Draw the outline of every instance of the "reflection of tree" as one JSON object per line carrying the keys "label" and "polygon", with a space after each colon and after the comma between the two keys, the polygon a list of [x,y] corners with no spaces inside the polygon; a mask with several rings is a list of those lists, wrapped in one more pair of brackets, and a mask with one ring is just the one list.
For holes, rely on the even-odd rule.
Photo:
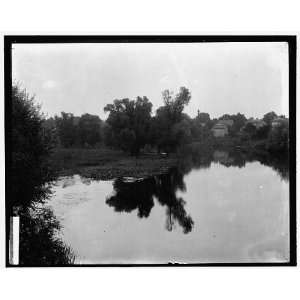
{"label": "reflection of tree", "polygon": [[178,167],[184,174],[188,173],[194,169],[206,169],[210,168],[212,162],[217,162],[227,167],[231,167],[233,166],[241,168],[244,167],[247,160],[247,155],[239,151],[214,150],[210,148],[205,148],[200,145],[193,145],[183,150],[181,155]]}
{"label": "reflection of tree", "polygon": [[289,159],[288,155],[285,157],[276,156],[272,155],[258,155],[260,156],[256,156],[256,160],[257,160],[262,164],[270,167],[279,175],[281,179],[285,181],[289,181]]}
{"label": "reflection of tree", "polygon": [[272,154],[264,152],[253,152],[231,151],[221,151],[227,154],[222,158],[216,159],[213,161],[217,161],[224,166],[229,167],[236,166],[240,168],[245,167],[246,162],[251,162],[258,161],[262,164],[270,167],[284,180],[289,180],[289,161],[288,155],[285,157],[279,156]]}
{"label": "reflection of tree", "polygon": [[185,191],[186,189],[185,184],[183,180],[183,174],[179,173],[177,169],[172,169],[170,173],[159,176],[156,186],[156,191],[155,195],[162,206],[167,205],[167,225],[166,223],[167,230],[171,231],[176,220],[183,229],[184,233],[187,233],[191,231],[194,223],[192,219],[186,212],[184,208],[185,202],[182,198],[177,197],[176,192],[178,190]]}
{"label": "reflection of tree", "polygon": [[148,217],[154,204],[153,197],[157,197],[159,203],[163,206],[167,206],[167,229],[171,231],[175,222],[176,221],[183,229],[184,233],[187,233],[191,231],[193,226],[193,220],[186,212],[184,208],[185,202],[182,198],[179,198],[175,195],[177,190],[185,191],[185,185],[183,181],[183,176],[177,169],[173,169],[167,174],[154,177],[133,182],[126,182],[121,179],[117,179],[114,183],[114,188],[115,192],[113,196],[109,197],[106,201],[107,205],[114,207],[115,211],[122,212],[120,211],[130,212],[136,209],[138,210],[138,215],[140,218],[144,217]]}
{"label": "reflection of tree", "polygon": [[193,169],[206,169],[210,168],[213,158],[212,154],[213,152],[211,148],[209,147],[203,147],[203,145],[195,143],[187,146],[181,150],[179,154],[180,158],[178,167],[182,173],[186,174],[188,173]]}
{"label": "reflection of tree", "polygon": [[213,153],[213,161],[216,162],[217,162],[226,167],[237,167],[241,168],[245,167],[246,162],[246,158],[245,154],[239,151],[229,151],[219,150],[215,150]]}
{"label": "reflection of tree", "polygon": [[151,210],[154,205],[153,199],[153,195],[155,186],[155,181],[154,178],[146,179],[140,181],[130,182],[126,182],[121,179],[118,179],[113,183],[115,194],[105,201],[110,206],[115,208],[115,211],[120,212],[124,211],[126,212],[130,212],[136,209],[138,210],[138,215],[140,218],[149,216]]}
{"label": "reflection of tree", "polygon": [[64,244],[57,236],[57,234],[60,228],[60,224],[53,214],[52,210],[48,208],[42,208],[44,209],[27,210],[27,212],[21,214],[20,219],[20,265],[29,266],[42,266],[65,265],[74,263],[74,255],[71,249]]}
{"label": "reflection of tree", "polygon": [[288,160],[284,161],[280,160],[273,160],[273,161],[271,165],[272,169],[276,171],[280,176],[282,180],[289,181],[289,165]]}
{"label": "reflection of tree", "polygon": [[269,166],[279,174],[283,180],[288,180],[289,174],[289,165],[287,160],[283,161],[271,155],[259,155],[256,153],[237,151],[228,151],[222,150],[215,152],[210,149],[202,149],[196,146],[182,152],[179,162],[178,167],[170,170],[169,173],[153,177],[132,182],[125,181],[121,179],[117,179],[114,183],[114,195],[108,198],[106,202],[109,206],[114,207],[117,212],[130,212],[137,209],[139,218],[148,217],[154,204],[153,197],[156,197],[158,201],[162,206],[166,206],[166,212],[167,216],[166,225],[167,230],[171,231],[176,223],[182,227],[185,234],[191,232],[194,223],[192,219],[187,213],[185,209],[185,201],[176,195],[177,191],[186,191],[186,187],[183,179],[184,175],[188,173],[193,169],[201,169],[209,168],[212,162],[217,162],[226,167],[237,167],[241,168],[245,167],[246,162],[258,161],[264,165]]}
{"label": "reflection of tree", "polygon": [[[264,152],[253,152],[231,151],[219,151],[219,158],[214,157],[214,161],[217,161],[224,166],[229,167],[236,166],[240,168],[245,167],[246,162],[251,162],[258,161],[262,164],[270,167],[284,180],[289,180],[289,166],[288,157],[276,156],[276,155]],[[223,156],[220,153],[224,153]]]}

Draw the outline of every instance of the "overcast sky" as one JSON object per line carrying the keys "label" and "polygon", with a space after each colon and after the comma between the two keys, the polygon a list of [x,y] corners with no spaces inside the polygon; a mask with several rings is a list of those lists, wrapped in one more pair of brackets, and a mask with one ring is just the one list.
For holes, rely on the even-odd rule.
{"label": "overcast sky", "polygon": [[84,113],[98,114],[103,120],[106,116],[103,111],[103,107],[115,99],[128,98],[134,98],[138,96],[147,96],[153,104],[153,111],[163,104],[161,94],[164,89],[178,90],[180,86],[186,86],[191,92],[192,96],[189,106],[184,110],[192,117],[196,115],[198,109],[203,112],[207,112],[213,117],[218,117],[226,113],[232,114],[239,112],[244,113],[248,117],[262,117],[265,113],[273,110],[277,113],[288,115],[288,45],[284,43],[196,43],[122,44],[13,44],[13,79],[20,82],[30,94],[35,94],[37,101],[42,104],[42,109],[49,117],[64,111],[80,115]]}

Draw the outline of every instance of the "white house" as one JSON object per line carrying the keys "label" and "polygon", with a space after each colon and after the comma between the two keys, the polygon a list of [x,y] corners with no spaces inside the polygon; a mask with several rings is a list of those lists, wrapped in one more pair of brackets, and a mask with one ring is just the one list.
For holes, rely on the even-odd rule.
{"label": "white house", "polygon": [[217,137],[223,137],[227,135],[228,133],[228,128],[225,124],[217,123],[217,124],[213,126],[212,131],[214,136]]}
{"label": "white house", "polygon": [[219,120],[217,124],[213,126],[212,131],[214,136],[217,137],[223,137],[227,135],[228,135],[228,127],[231,127],[233,124],[234,123],[233,120],[228,119],[226,120]]}

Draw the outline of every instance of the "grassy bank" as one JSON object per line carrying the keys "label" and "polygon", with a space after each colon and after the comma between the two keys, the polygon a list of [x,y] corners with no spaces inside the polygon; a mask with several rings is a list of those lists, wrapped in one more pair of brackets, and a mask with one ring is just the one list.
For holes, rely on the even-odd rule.
{"label": "grassy bank", "polygon": [[122,177],[126,177],[143,178],[168,172],[170,168],[180,165],[179,162],[193,161],[196,165],[206,160],[209,161],[214,150],[222,149],[226,151],[239,151],[244,153],[253,157],[264,157],[270,155],[266,148],[266,140],[254,141],[245,141],[241,142],[239,139],[231,139],[227,137],[222,139],[200,143],[195,142],[178,149],[177,154],[171,154],[166,157],[153,153],[142,154],[137,158],[121,151],[113,150],[105,148],[91,149],[82,149],[64,148],[56,149],[51,156],[50,163],[57,172],[59,176],[66,176],[75,174],[79,174],[83,176],[96,179],[107,180]]}
{"label": "grassy bank", "polygon": [[162,157],[156,154],[143,154],[136,158],[128,155],[123,152],[102,148],[104,149],[56,149],[53,153],[50,159],[50,163],[57,171],[59,176],[64,176],[76,174],[95,179],[107,180],[119,177],[136,177],[134,178],[146,177],[161,174],[167,172],[172,167],[176,166],[177,160],[175,156]]}

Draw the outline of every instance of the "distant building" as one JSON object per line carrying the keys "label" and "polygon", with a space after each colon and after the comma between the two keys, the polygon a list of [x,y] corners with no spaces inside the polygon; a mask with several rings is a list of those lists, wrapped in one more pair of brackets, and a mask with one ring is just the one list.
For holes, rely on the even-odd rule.
{"label": "distant building", "polygon": [[214,136],[217,137],[223,137],[227,135],[228,135],[228,128],[225,124],[217,123],[217,124],[213,126],[212,131]]}
{"label": "distant building", "polygon": [[272,122],[271,124],[272,128],[278,127],[282,125],[283,124],[288,124],[288,120],[289,119],[285,118],[277,117],[279,118],[275,118]]}
{"label": "distant building", "polygon": [[227,135],[228,135],[228,127],[231,127],[233,125],[234,121],[229,119],[225,120],[219,120],[217,124],[213,126],[212,131],[214,136],[217,137],[223,137]]}

